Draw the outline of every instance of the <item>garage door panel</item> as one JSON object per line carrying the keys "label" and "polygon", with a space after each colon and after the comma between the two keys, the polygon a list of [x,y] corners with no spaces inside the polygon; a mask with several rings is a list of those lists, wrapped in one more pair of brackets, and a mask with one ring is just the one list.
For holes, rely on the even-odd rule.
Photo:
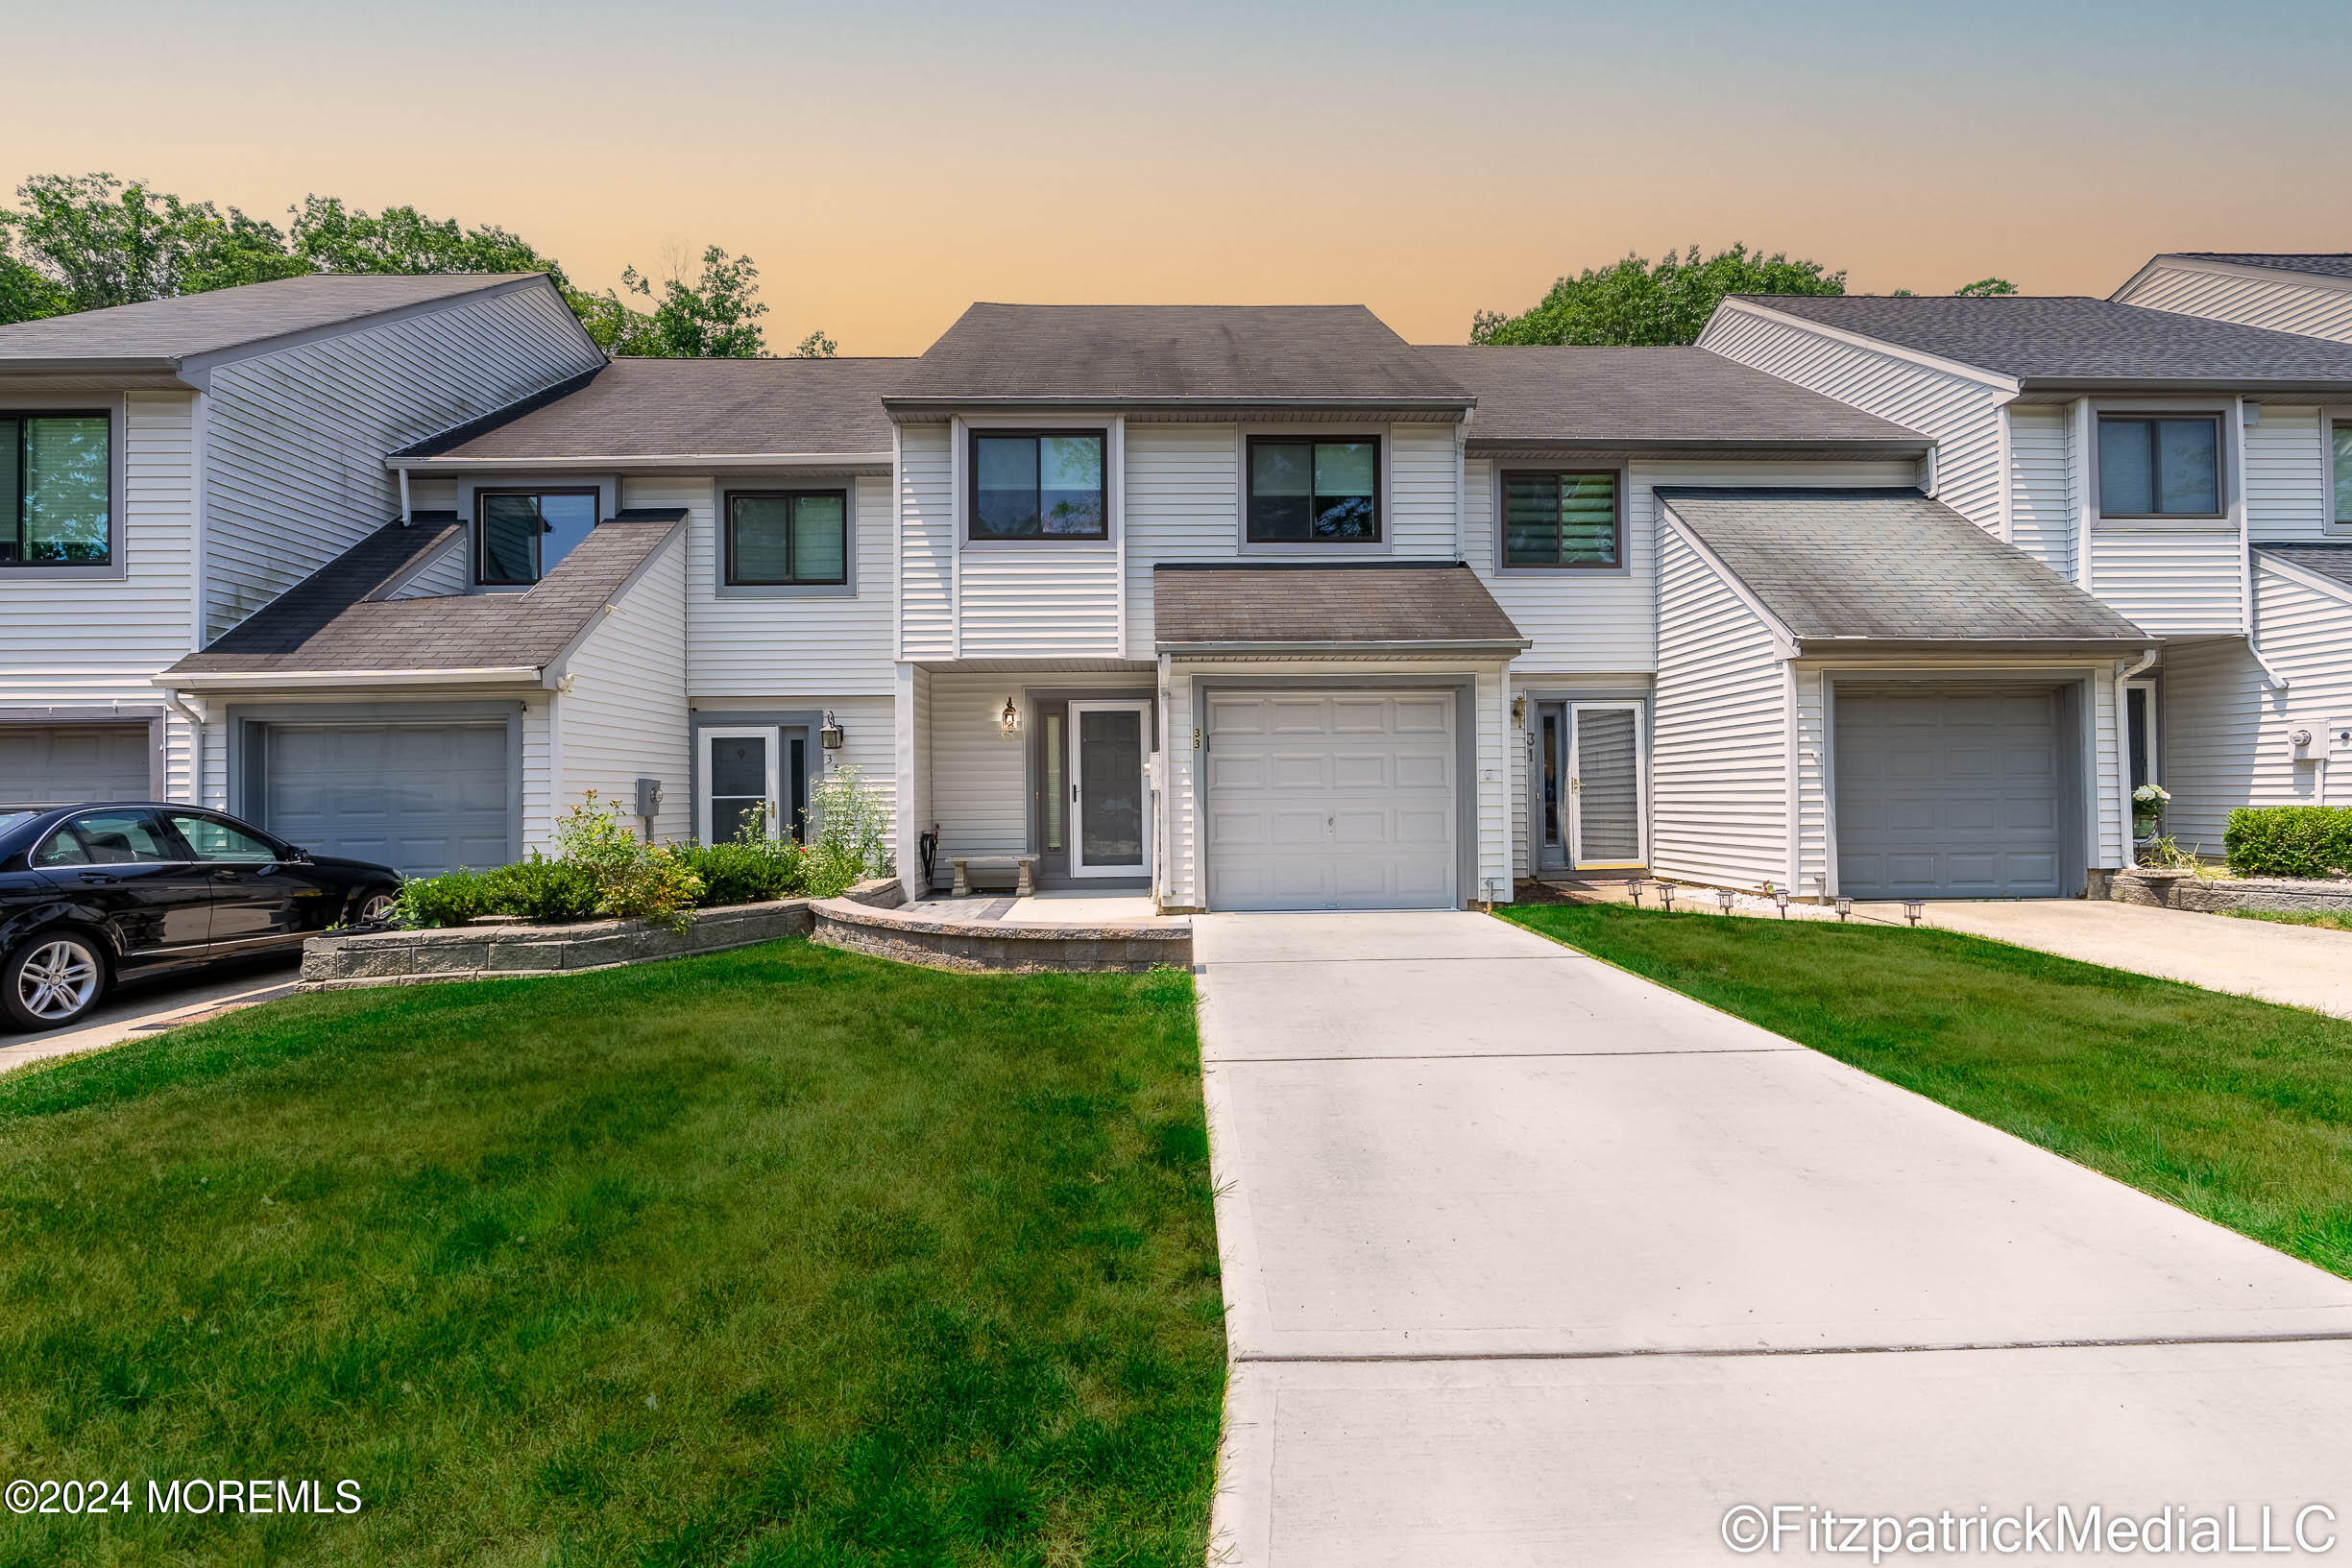
{"label": "garage door panel", "polygon": [[1455,818],[1451,695],[1346,692],[1211,696],[1204,809],[1207,901],[1211,908],[1332,908],[1447,905],[1454,902]]}
{"label": "garage door panel", "polygon": [[389,864],[408,875],[436,875],[464,865],[482,869],[513,858],[507,726],[502,722],[464,724],[272,724],[263,736],[263,817],[270,829],[314,852]]}
{"label": "garage door panel", "polygon": [[145,722],[90,725],[0,726],[0,804],[47,805],[146,800],[153,795],[151,727]]}
{"label": "garage door panel", "polygon": [[1836,703],[1836,808],[1841,892],[1855,898],[2056,896],[2063,859],[2055,692],[2049,688],[1998,690],[1931,688],[1901,693],[1839,692]]}

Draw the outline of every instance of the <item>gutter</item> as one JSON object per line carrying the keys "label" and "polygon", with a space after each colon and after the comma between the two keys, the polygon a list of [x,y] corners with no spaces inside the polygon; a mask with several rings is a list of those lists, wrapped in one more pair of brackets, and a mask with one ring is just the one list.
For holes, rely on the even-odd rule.
{"label": "gutter", "polygon": [[182,691],[432,686],[539,684],[544,673],[540,665],[369,670],[315,670],[165,671],[154,677],[152,682],[169,691]]}
{"label": "gutter", "polygon": [[887,450],[828,453],[756,453],[614,455],[574,455],[547,457],[412,456],[395,453],[384,460],[387,469],[400,473],[471,470],[570,472],[587,468],[642,471],[679,470],[700,472],[728,468],[869,468],[887,470],[893,459]]}
{"label": "gutter", "polygon": [[1429,641],[1403,639],[1291,641],[1161,641],[1155,644],[1156,653],[1178,658],[1242,654],[1274,656],[1370,654],[1455,654],[1515,655],[1534,646],[1531,640],[1522,638],[1507,639],[1449,639]]}
{"label": "gutter", "polygon": [[963,410],[1046,408],[1175,410],[1253,410],[1257,409],[1391,412],[1465,413],[1477,405],[1476,397],[1344,397],[1328,395],[1270,397],[1202,396],[1149,397],[1096,395],[1033,394],[1015,396],[883,396],[879,401],[888,412],[951,414]]}

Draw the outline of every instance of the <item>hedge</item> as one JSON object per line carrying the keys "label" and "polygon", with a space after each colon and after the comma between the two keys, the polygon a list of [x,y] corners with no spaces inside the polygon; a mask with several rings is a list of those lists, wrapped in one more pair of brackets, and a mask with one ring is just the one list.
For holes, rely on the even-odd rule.
{"label": "hedge", "polygon": [[2282,807],[2234,809],[2229,816],[2224,841],[2230,870],[2241,876],[2311,879],[2352,875],[2352,808]]}

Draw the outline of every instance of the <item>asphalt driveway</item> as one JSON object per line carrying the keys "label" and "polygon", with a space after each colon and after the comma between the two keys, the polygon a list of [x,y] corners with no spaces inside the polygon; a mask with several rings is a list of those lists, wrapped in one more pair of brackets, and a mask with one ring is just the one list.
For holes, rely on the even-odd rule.
{"label": "asphalt driveway", "polygon": [[1723,1518],[1736,1505],[1905,1514],[2051,1508],[2273,1507],[2275,1537],[2296,1509],[2316,1501],[2352,1515],[2352,1286],[1781,1038],[1487,916],[1438,914],[1207,916],[1197,924],[1204,1052],[1233,1371],[1219,1550],[1247,1566],[1724,1561]]}

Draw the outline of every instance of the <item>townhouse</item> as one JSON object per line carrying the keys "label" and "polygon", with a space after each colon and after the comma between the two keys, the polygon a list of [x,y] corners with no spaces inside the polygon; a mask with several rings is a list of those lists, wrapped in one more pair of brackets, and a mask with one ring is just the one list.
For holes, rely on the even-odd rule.
{"label": "townhouse", "polygon": [[2128,790],[2162,778],[2186,838],[2248,800],[2328,799],[2329,721],[2352,712],[2332,403],[2352,404],[2352,345],[2146,304],[2087,301],[1732,300],[1687,350],[1414,348],[1361,307],[975,306],[916,359],[605,362],[541,278],[303,278],[0,329],[0,444],[17,454],[0,495],[0,799],[196,797],[313,846],[426,872],[517,856],[592,788],[658,838],[726,837],[753,811],[802,832],[812,780],[853,765],[893,808],[898,870],[917,892],[950,863],[1031,860],[1046,882],[1149,890],[1165,908],[1428,906],[1501,901],[1527,876],[1653,874],[1819,896],[2064,896],[2130,856]]}

